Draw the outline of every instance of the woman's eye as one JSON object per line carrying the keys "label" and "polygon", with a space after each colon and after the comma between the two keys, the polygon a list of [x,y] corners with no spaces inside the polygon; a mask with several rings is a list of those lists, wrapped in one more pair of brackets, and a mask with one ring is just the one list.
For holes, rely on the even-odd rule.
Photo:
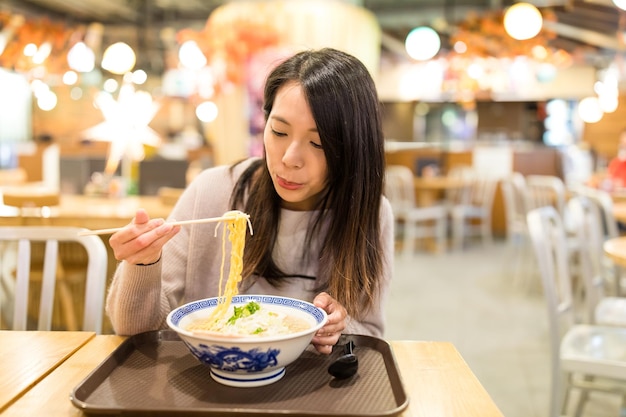
{"label": "woman's eye", "polygon": [[273,129],[272,128],[272,132],[275,136],[282,137],[287,136],[287,134],[282,132],[279,132]]}
{"label": "woman's eye", "polygon": [[314,142],[310,142],[313,147],[317,149],[322,149],[322,145]]}

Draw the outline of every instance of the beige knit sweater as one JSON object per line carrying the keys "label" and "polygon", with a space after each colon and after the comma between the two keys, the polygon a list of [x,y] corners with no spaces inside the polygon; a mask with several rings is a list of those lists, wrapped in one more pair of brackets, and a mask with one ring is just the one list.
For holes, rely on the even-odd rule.
{"label": "beige knit sweater", "polygon": [[[116,333],[123,335],[133,335],[141,332],[166,328],[166,316],[173,309],[182,304],[202,298],[217,296],[222,254],[221,235],[215,236],[215,224],[185,225],[178,234],[164,246],[161,259],[156,264],[145,266],[133,265],[123,261],[118,266],[107,296],[106,309]],[[275,261],[289,276],[280,288],[273,288],[263,277],[251,277],[244,280],[240,293],[281,295],[311,301],[316,295],[314,290],[320,283],[316,281],[318,244],[310,248],[314,255],[303,260],[301,255],[308,220],[312,213],[282,210],[278,241],[273,253]],[[229,199],[236,180],[251,161],[236,166],[232,175],[228,166],[215,167],[204,171],[195,178],[182,195],[170,215],[169,219],[182,220],[220,216],[229,209]],[[384,303],[392,274],[393,260],[393,218],[389,202],[384,196],[381,212],[381,227],[384,255],[384,273],[381,277],[381,292],[374,305],[379,306],[360,321],[348,319],[346,333],[363,334],[382,337],[384,332]],[[226,271],[229,265],[227,256]]]}

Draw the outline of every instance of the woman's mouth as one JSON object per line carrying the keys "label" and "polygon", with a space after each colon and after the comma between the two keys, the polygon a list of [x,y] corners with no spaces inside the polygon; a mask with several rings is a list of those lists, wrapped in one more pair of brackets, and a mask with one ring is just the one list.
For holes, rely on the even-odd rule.
{"label": "woman's mouth", "polygon": [[290,190],[296,190],[300,188],[301,187],[301,183],[290,182],[279,176],[277,176],[277,182],[279,186],[285,189]]}

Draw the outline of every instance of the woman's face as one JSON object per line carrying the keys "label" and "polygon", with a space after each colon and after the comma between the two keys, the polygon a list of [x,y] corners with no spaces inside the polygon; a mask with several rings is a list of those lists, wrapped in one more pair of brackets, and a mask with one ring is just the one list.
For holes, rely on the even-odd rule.
{"label": "woman's face", "polygon": [[277,192],[283,201],[282,206],[287,209],[300,211],[313,209],[327,183],[327,165],[319,134],[311,112],[300,85],[295,82],[288,82],[278,90],[264,130],[264,142],[268,169]]}

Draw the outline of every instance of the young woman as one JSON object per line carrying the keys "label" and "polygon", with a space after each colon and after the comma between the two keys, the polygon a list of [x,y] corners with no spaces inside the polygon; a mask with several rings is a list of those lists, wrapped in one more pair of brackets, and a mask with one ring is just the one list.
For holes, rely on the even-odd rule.
{"label": "young woman", "polygon": [[[277,294],[310,301],[328,312],[328,322],[311,340],[319,352],[330,353],[342,332],[382,336],[384,331],[384,302],[393,267],[393,218],[389,202],[382,196],[384,171],[384,144],[378,99],[374,83],[365,66],[352,56],[334,49],[299,52],[278,65],[268,76],[264,93],[265,130],[263,158],[251,158],[233,165],[208,169],[199,174],[183,193],[169,218],[179,220],[222,216],[226,211],[237,209],[249,214],[254,233],[246,237],[243,278],[238,292],[252,294]],[[173,227],[160,219],[150,219],[145,210],[138,210],[132,222],[109,239],[116,258],[120,261],[107,298],[107,312],[117,333],[127,335],[166,327],[165,318],[173,308],[196,299],[217,296],[222,254],[221,239],[214,236],[215,223]]]}

